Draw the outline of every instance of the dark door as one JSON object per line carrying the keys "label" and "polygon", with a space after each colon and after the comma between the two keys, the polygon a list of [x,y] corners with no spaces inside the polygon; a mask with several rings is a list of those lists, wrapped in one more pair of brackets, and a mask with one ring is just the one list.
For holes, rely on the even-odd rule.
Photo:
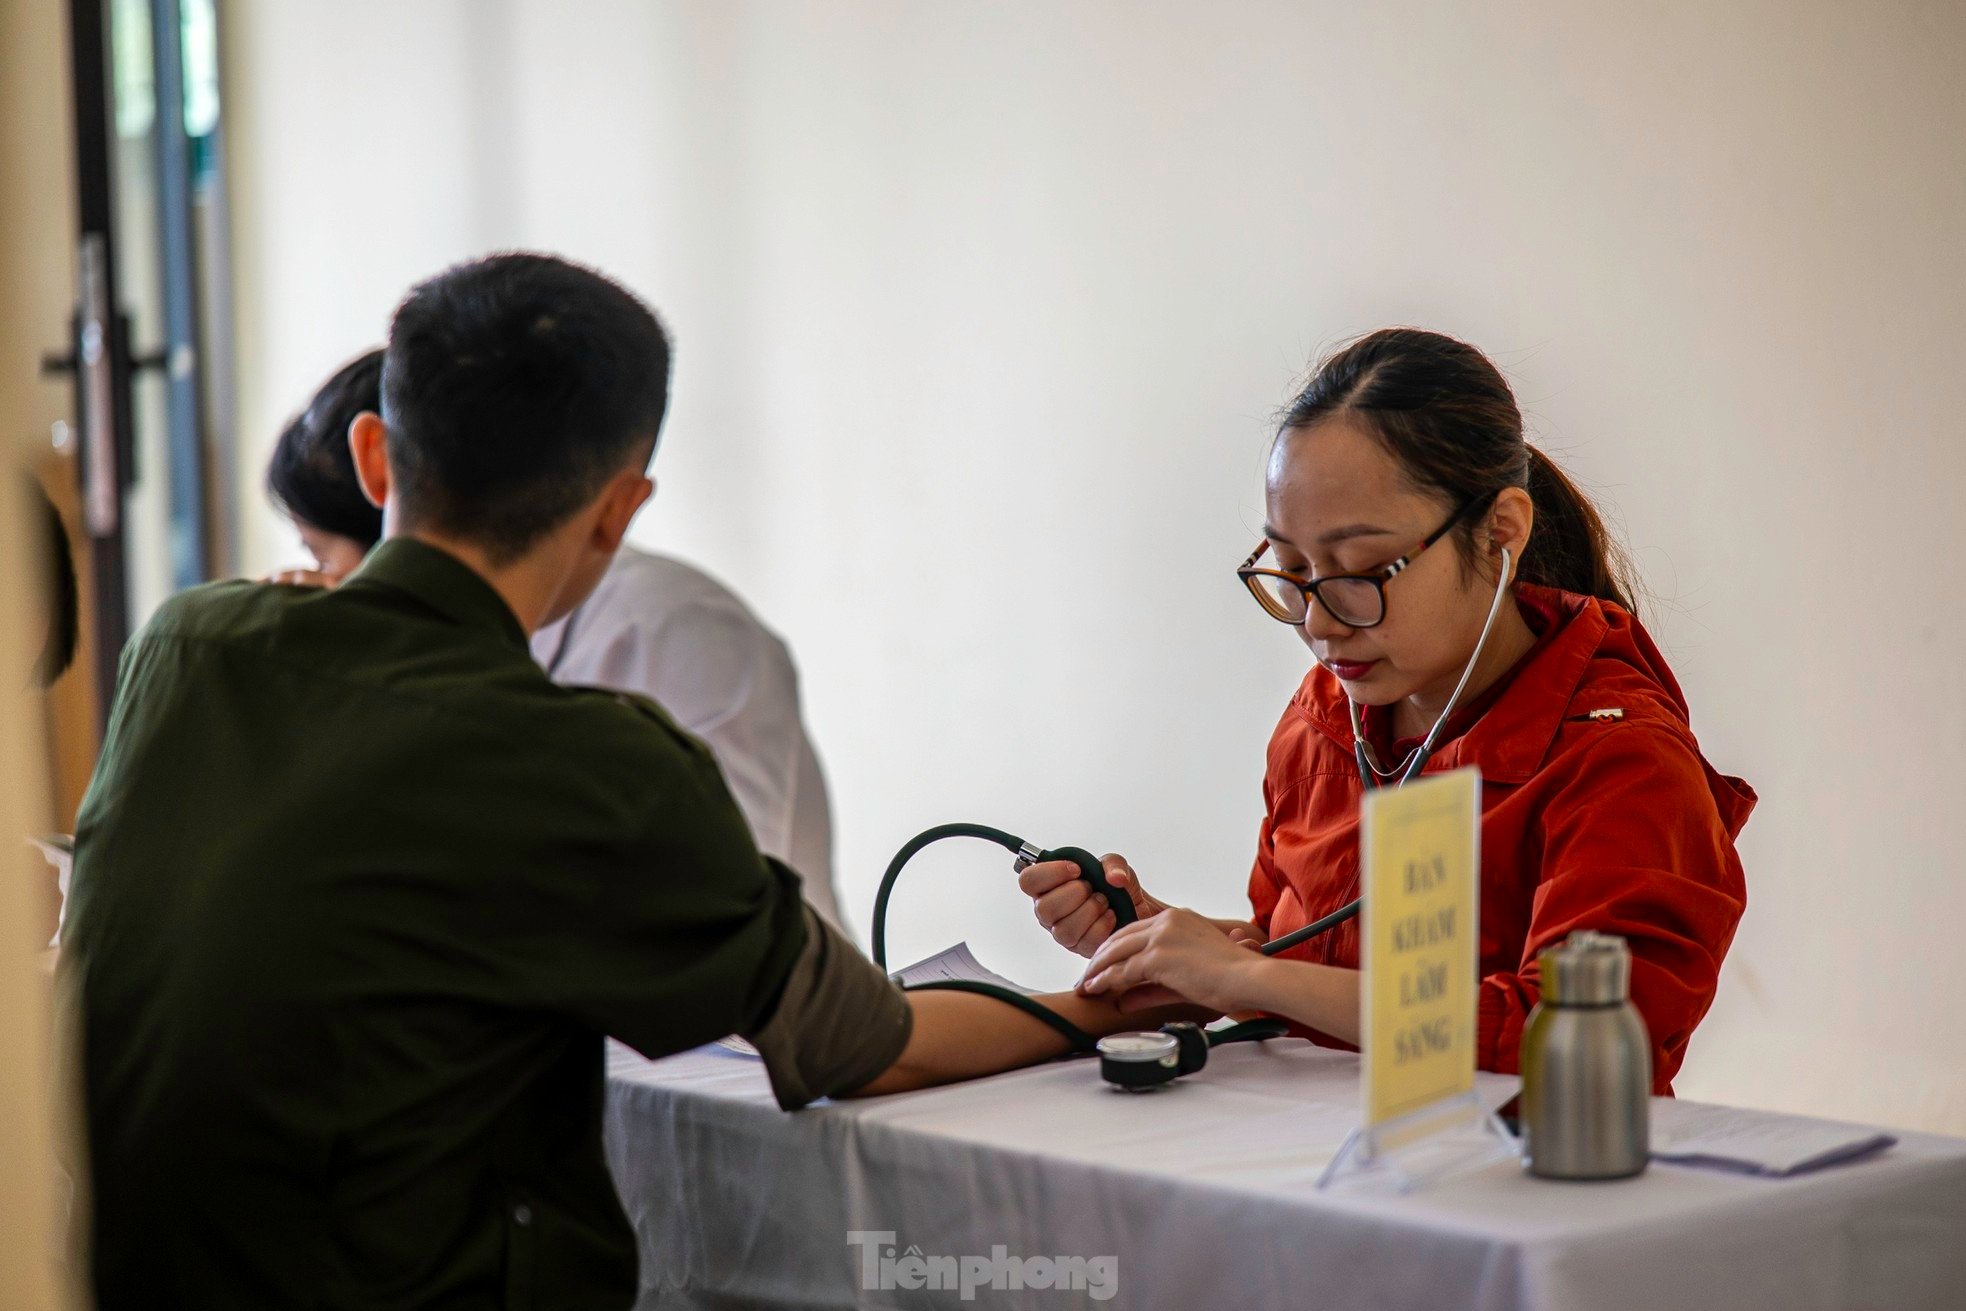
{"label": "dark door", "polygon": [[48,363],[73,375],[75,418],[70,436],[87,557],[98,730],[108,708],[118,656],[129,633],[166,595],[231,569],[228,297],[215,0],[69,0],[78,230],[75,313],[71,343]]}

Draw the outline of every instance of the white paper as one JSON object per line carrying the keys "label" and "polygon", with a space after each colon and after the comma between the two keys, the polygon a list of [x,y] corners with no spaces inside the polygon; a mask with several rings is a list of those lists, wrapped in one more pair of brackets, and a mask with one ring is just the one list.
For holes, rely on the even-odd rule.
{"label": "white paper", "polygon": [[1893,1135],[1867,1127],[1786,1115],[1759,1114],[1728,1108],[1657,1099],[1652,1102],[1653,1159],[1683,1164],[1705,1166],[1768,1176],[1790,1176],[1870,1156],[1897,1143]]}
{"label": "white paper", "polygon": [[29,836],[28,840],[57,872],[59,902],[56,934],[47,945],[51,948],[59,948],[73,864],[73,836],[61,834],[42,837]]}
{"label": "white paper", "polygon": [[987,983],[1025,995],[1036,995],[1036,990],[1024,987],[990,970],[978,961],[965,941],[960,943],[891,975],[894,981],[906,988],[928,982],[959,980]]}

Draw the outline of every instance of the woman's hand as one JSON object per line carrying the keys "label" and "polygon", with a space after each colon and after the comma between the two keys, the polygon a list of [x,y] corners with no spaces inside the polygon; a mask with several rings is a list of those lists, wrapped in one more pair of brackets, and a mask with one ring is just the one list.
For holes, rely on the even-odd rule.
{"label": "woman's hand", "polygon": [[[1037,919],[1059,945],[1088,958],[1114,931],[1117,918],[1105,899],[1081,878],[1079,867],[1071,861],[1051,861],[1028,866],[1019,876],[1019,887],[1033,899]],[[1102,868],[1109,883],[1130,895],[1140,921],[1159,916],[1167,908],[1140,888],[1137,876],[1122,856],[1110,853],[1102,858]]]}
{"label": "woman's hand", "polygon": [[1218,1012],[1263,1008],[1254,978],[1267,959],[1255,951],[1262,939],[1252,926],[1240,924],[1226,926],[1183,908],[1163,908],[1162,912],[1112,933],[1093,955],[1078,991],[1083,995],[1116,997],[1123,1011],[1164,1004],[1177,997]]}
{"label": "woman's hand", "polygon": [[292,568],[270,574],[261,580],[266,583],[325,589],[337,586],[341,579],[320,571],[301,568]]}

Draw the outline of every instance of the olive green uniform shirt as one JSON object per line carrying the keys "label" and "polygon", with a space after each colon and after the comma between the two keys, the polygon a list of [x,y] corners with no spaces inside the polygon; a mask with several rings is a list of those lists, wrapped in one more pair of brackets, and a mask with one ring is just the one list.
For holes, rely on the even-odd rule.
{"label": "olive green uniform shirt", "polygon": [[63,962],[78,1004],[94,1226],[93,1267],[101,1307],[431,1308],[628,1306],[636,1288],[635,1246],[603,1161],[604,1034],[658,1057],[739,1032],[758,1042],[782,1105],[855,1088],[890,1065],[907,1041],[910,1015],[897,989],[804,907],[794,873],[760,856],[707,751],[646,700],[600,690],[556,687],[532,661],[518,621],[482,577],[439,549],[393,538],[335,592],[225,582],[170,600],[126,650],[105,748],[81,815]]}

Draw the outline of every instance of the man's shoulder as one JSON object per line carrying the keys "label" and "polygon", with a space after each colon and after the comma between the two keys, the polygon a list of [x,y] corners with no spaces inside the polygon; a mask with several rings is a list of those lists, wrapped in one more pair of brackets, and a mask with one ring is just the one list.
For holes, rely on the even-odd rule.
{"label": "man's shoulder", "polygon": [[703,743],[682,729],[668,712],[647,695],[614,688],[577,684],[549,684],[539,690],[542,713],[536,721],[537,730],[547,738],[576,750],[584,757],[606,763],[607,768],[626,768],[642,775],[666,766],[692,768],[715,765]]}
{"label": "man's shoulder", "polygon": [[533,710],[504,724],[534,760],[555,762],[554,772],[577,792],[580,813],[609,815],[618,834],[649,834],[651,825],[673,836],[679,825],[694,832],[719,823],[718,799],[726,794],[717,760],[705,744],[682,729],[664,709],[646,696],[610,688],[566,683],[541,689]]}
{"label": "man's shoulder", "polygon": [[551,684],[541,693],[556,702],[552,714],[568,718],[567,731],[574,735],[595,731],[624,733],[635,741],[648,741],[651,728],[666,736],[684,736],[666,711],[652,699],[639,693],[601,686],[577,684]]}
{"label": "man's shoulder", "polygon": [[287,607],[311,589],[233,579],[198,585],[173,594],[160,604],[137,634],[137,639],[166,637],[219,638],[241,633],[276,619]]}

